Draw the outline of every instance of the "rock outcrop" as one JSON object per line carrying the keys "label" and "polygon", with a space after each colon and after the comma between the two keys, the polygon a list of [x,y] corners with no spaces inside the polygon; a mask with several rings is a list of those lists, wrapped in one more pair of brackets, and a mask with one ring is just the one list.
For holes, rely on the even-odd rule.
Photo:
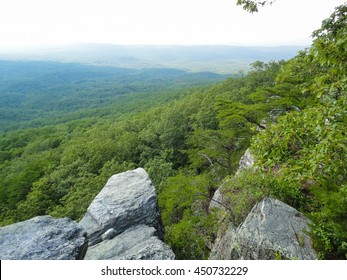
{"label": "rock outcrop", "polygon": [[224,205],[224,197],[221,192],[221,187],[219,187],[215,192],[213,196],[209,205],[209,211],[213,211],[211,210],[215,208],[226,211],[227,209]]}
{"label": "rock outcrop", "polygon": [[239,167],[235,175],[237,176],[242,170],[248,169],[253,167],[255,160],[252,154],[249,149],[247,149],[244,154],[241,158],[239,162]]}
{"label": "rock outcrop", "polygon": [[26,221],[21,222],[0,228],[0,259],[5,260],[70,260],[83,259],[87,250],[87,240],[85,231],[78,223],[67,218],[59,219],[52,218],[51,216],[38,216]]}
{"label": "rock outcrop", "polygon": [[157,197],[155,189],[148,175],[144,169],[140,168],[134,170],[114,175],[110,178],[104,187],[89,206],[85,215],[80,222],[80,225],[86,229],[89,237],[89,245],[93,245],[102,241],[102,235],[110,229],[114,231],[114,235],[118,235],[131,227],[142,224],[150,226],[155,228],[159,237],[163,238],[163,228],[157,201]]}
{"label": "rock outcrop", "polygon": [[144,169],[139,168],[134,170],[115,175],[110,178],[105,186],[92,202],[83,218],[80,222],[81,226],[86,229],[89,239],[89,248],[87,254],[87,259],[173,259],[174,255],[170,249],[162,242],[164,234],[164,229],[162,223],[157,201],[157,197],[155,189],[148,175]]}
{"label": "rock outcrop", "polygon": [[210,259],[226,259],[230,260],[245,259],[259,260],[280,258],[305,260],[306,259],[317,259],[317,255],[311,244],[308,234],[310,221],[302,214],[295,209],[280,201],[268,198],[266,198],[259,203],[255,205],[242,225],[236,229],[230,226],[223,237],[215,243],[211,253]]}
{"label": "rock outcrop", "polygon": [[[223,225],[223,221],[219,223],[228,230],[218,230],[217,237],[211,251],[210,259],[234,260],[241,259],[250,259],[257,260],[281,258],[288,259],[316,259],[317,255],[311,244],[308,234],[310,221],[302,214],[290,206],[280,201],[269,198],[265,198],[260,203],[256,204],[248,215],[243,224],[237,228],[232,223]],[[235,178],[242,172],[247,169],[253,168],[254,162],[254,157],[247,148],[239,163],[239,168],[235,174]],[[220,205],[225,204],[226,199],[223,195],[223,188],[221,187],[216,192],[210,204],[210,208],[218,208],[227,212],[233,210],[224,208]]]}
{"label": "rock outcrop", "polygon": [[156,191],[145,169],[139,168],[134,170],[112,176],[107,183],[88,208],[87,212],[79,224],[67,218],[57,219],[47,216],[42,216],[0,228],[0,259],[27,260],[61,260],[90,259],[121,259],[126,260],[135,259],[158,260],[175,258],[174,252],[163,242],[164,231],[158,206]]}
{"label": "rock outcrop", "polygon": [[236,231],[236,227],[231,223],[225,225],[226,229],[224,229],[220,227],[217,233],[216,238],[212,247],[209,259],[214,260],[230,260],[230,255],[233,237],[235,236]]}
{"label": "rock outcrop", "polygon": [[169,247],[156,236],[155,228],[144,225],[139,225],[131,228],[118,235],[112,239],[101,242],[89,248],[85,258],[91,260],[107,260],[111,259],[124,260],[173,260],[175,256]]}

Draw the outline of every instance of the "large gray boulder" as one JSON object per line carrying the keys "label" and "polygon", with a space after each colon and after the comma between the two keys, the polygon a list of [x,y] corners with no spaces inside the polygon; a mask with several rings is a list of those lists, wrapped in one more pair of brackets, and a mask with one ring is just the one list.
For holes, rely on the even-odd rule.
{"label": "large gray boulder", "polygon": [[70,260],[83,259],[87,250],[88,244],[85,230],[76,222],[68,218],[56,219],[49,216],[39,216],[28,220],[0,228],[0,259],[5,260]]}
{"label": "large gray boulder", "polygon": [[119,259],[143,259],[150,260],[173,259],[175,258],[174,254],[168,246],[164,244],[163,240],[164,236],[164,231],[157,202],[157,197],[155,189],[148,175],[144,169],[139,168],[134,170],[118,174],[111,177],[108,181],[105,186],[92,202],[80,223],[87,231],[90,241],[86,259],[96,260]]}
{"label": "large gray boulder", "polygon": [[147,225],[156,229],[157,235],[163,239],[164,232],[157,202],[157,197],[155,189],[148,175],[144,169],[139,168],[134,170],[114,175],[108,181],[105,186],[95,198],[87,210],[87,212],[80,222],[80,225],[86,229],[88,234],[90,246],[101,242],[106,232],[111,230],[113,237],[120,234],[131,227],[139,225]]}
{"label": "large gray boulder", "polygon": [[106,240],[89,248],[85,258],[91,260],[136,260],[173,260],[175,256],[169,247],[157,238],[155,228],[144,225],[138,225],[140,226],[133,227],[125,231],[121,234],[109,240]]}
{"label": "large gray boulder", "polygon": [[279,258],[304,260],[309,259],[317,259],[317,255],[314,249],[312,248],[310,239],[307,233],[309,232],[309,219],[292,207],[280,201],[274,199],[266,198],[259,203],[255,205],[242,225],[237,229],[231,228],[220,241],[216,243],[211,255],[210,259],[232,259],[230,260],[243,259],[262,260]]}

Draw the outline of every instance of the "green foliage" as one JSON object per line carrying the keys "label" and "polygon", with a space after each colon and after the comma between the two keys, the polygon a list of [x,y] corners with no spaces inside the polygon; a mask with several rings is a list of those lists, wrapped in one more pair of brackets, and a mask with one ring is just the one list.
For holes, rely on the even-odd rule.
{"label": "green foliage", "polygon": [[212,184],[211,179],[208,175],[204,175],[184,174],[184,172],[180,172],[177,176],[168,178],[162,185],[160,194],[159,192],[159,205],[161,209],[164,225],[170,225],[178,222],[183,218],[185,214],[198,212],[200,211],[207,212],[208,208],[209,194],[209,189]]}
{"label": "green foliage", "polygon": [[[106,107],[93,108],[94,116],[86,117],[84,109],[78,109],[70,114],[78,114],[77,119],[65,123],[67,111],[57,122],[62,124],[3,133],[0,139],[1,155],[0,187],[1,226],[40,215],[48,214],[58,217],[68,217],[78,220],[82,218],[88,206],[111,175],[141,166],[145,168],[150,175],[159,194],[159,202],[166,231],[166,240],[172,247],[179,258],[206,259],[217,227],[216,217],[208,212],[209,200],[225,175],[232,174],[236,169],[240,157],[249,144],[250,139],[255,132],[251,125],[243,116],[261,119],[257,116],[261,104],[256,104],[248,97],[261,85],[268,86],[272,84],[276,72],[281,68],[277,63],[263,64],[259,62],[249,74],[238,79],[229,79],[222,83],[207,87],[148,93],[143,92],[121,97],[117,102]],[[226,117],[230,112],[229,102],[237,102],[237,114]],[[41,120],[41,125],[50,123],[48,118],[47,122]],[[96,91],[105,89],[94,87]],[[226,103],[219,105],[222,99]]]}
{"label": "green foliage", "polygon": [[332,258],[339,258],[345,254],[346,230],[346,190],[345,185],[347,181],[347,144],[345,135],[347,128],[346,97],[339,99],[335,106],[321,105],[306,109],[301,112],[293,112],[279,119],[278,123],[261,132],[255,140],[252,146],[252,150],[257,160],[257,166],[262,170],[264,174],[276,180],[275,188],[271,192],[274,196],[303,211],[309,213],[314,223],[312,232],[315,243],[322,256]]}
{"label": "green foliage", "polygon": [[347,73],[347,63],[346,59],[347,53],[347,3],[336,8],[333,14],[322,22],[321,28],[312,33],[314,40],[310,52],[314,61],[319,64],[322,69],[324,69],[324,73],[315,79],[316,85],[315,89],[317,93],[317,97],[321,98],[326,101],[333,101],[346,93]]}
{"label": "green foliage", "polygon": [[222,186],[221,191],[227,202],[227,208],[232,209],[231,214],[232,215],[231,220],[235,225],[241,224],[245,219],[255,204],[265,197],[270,196],[275,182],[270,176],[265,176],[259,172],[252,170],[248,170],[246,169],[237,175],[226,178]]}
{"label": "green foliage", "polygon": [[318,251],[320,259],[347,259],[347,221],[346,217],[347,205],[347,190],[346,185],[342,185],[337,191],[325,191],[315,194],[318,196],[321,203],[321,210],[311,213],[311,218],[314,222],[311,227],[312,232],[313,244]]}
{"label": "green foliage", "polygon": [[150,159],[144,167],[148,173],[155,186],[159,186],[169,177],[174,176],[176,172],[175,171],[172,166],[172,163],[165,160],[165,158],[159,157],[155,157],[151,159]]}
{"label": "green foliage", "polygon": [[207,259],[209,252],[209,248],[216,230],[215,216],[208,213],[208,207],[210,199],[212,182],[209,174],[201,175],[187,174],[181,171],[177,176],[168,178],[162,186],[159,196],[159,205],[162,212],[162,217],[166,232],[165,238],[168,243],[176,254],[176,258],[181,259]]}
{"label": "green foliage", "polygon": [[[311,48],[298,54],[295,58],[287,62],[280,70],[273,85],[256,89],[249,97],[254,102],[239,105],[234,102],[220,102],[220,115],[226,123],[236,124],[241,122],[242,118],[255,125],[261,119],[247,117],[247,108],[254,114],[251,108],[255,104],[263,104],[266,111],[273,115],[275,110],[279,110],[281,117],[271,123],[253,139],[251,150],[256,159],[256,171],[246,171],[226,181],[222,191],[228,198],[229,206],[233,211],[233,221],[237,224],[243,220],[254,203],[264,196],[273,196],[303,211],[312,221],[310,235],[321,259],[347,259],[347,224],[346,215],[347,195],[346,191],[347,171],[347,148],[346,133],[347,129],[346,60],[346,20],[347,8],[346,4],[337,8],[330,18],[324,21],[321,28],[313,33],[314,42]],[[252,66],[260,70],[265,65],[257,62]],[[243,106],[244,110],[238,111]],[[233,115],[239,115],[238,119]],[[228,121],[230,115],[232,120]]]}
{"label": "green foliage", "polygon": [[185,88],[204,85],[223,80],[224,76],[211,73],[190,73],[175,69],[129,69],[113,67],[96,66],[73,63],[63,63],[43,61],[0,61],[0,132],[49,125],[59,124],[78,119],[99,118],[107,116],[114,118],[130,112],[138,112],[149,108],[158,103],[166,101],[180,94],[177,90]]}
{"label": "green foliage", "polygon": [[[216,104],[216,109],[221,128],[236,130],[239,135],[243,137],[245,133],[251,134],[258,127],[262,127],[261,121],[268,116],[268,113],[274,108],[278,109],[278,107],[271,104],[274,102],[268,102],[275,97],[279,97],[278,94],[273,94],[274,89],[273,85],[277,74],[284,65],[283,61],[276,63],[274,62],[264,63],[257,61],[251,65],[255,70],[249,73],[247,77],[247,84],[240,89],[247,98],[243,97],[243,103],[236,99],[228,100],[219,100]],[[270,92],[272,94],[263,94]]]}
{"label": "green foliage", "polygon": [[[62,88],[53,90],[52,85],[66,75],[50,76],[37,86],[31,79],[29,83],[13,85],[13,99],[7,99],[10,107],[19,101],[16,94],[28,94],[23,105],[33,117],[30,123],[17,122],[24,116],[13,115],[0,139],[0,224],[4,225],[44,214],[50,214],[57,217],[67,216],[79,221],[90,203],[111,175],[141,166],[150,174],[159,195],[159,203],[166,232],[166,239],[179,259],[206,259],[218,225],[218,213],[209,213],[208,206],[214,191],[223,183],[222,191],[227,200],[226,206],[232,210],[231,220],[237,225],[241,223],[254,205],[265,196],[277,198],[301,210],[312,220],[311,233],[313,243],[321,258],[346,258],[347,250],[346,206],[347,202],[347,153],[346,34],[346,5],[341,5],[315,34],[313,46],[286,62],[254,62],[249,73],[236,79],[229,79],[213,86],[187,89],[190,78],[174,70],[132,72],[132,80],[127,84],[129,71],[123,70],[101,69],[88,74],[80,69],[64,84],[77,92],[62,93]],[[256,159],[256,170],[244,171],[232,177],[237,168],[239,159],[250,143],[252,152]],[[67,107],[62,115],[55,108],[82,96],[86,98],[75,108]],[[268,1],[237,1],[253,11]],[[51,89],[56,96],[56,103],[45,103],[42,98]],[[125,82],[114,83],[109,80],[117,72]],[[11,124],[17,123],[29,129],[11,131]],[[176,82],[165,80],[166,75],[173,75],[180,86],[170,86]],[[27,92],[28,88],[42,93],[35,99]],[[90,83],[93,79],[106,82],[105,87],[99,87],[97,83]],[[112,103],[106,106],[100,104],[100,98]],[[89,82],[80,81],[81,75],[87,75]],[[40,106],[51,109],[41,115]],[[10,79],[0,87],[9,89]],[[34,67],[33,77],[41,76]],[[76,76],[82,87],[76,87]]]}
{"label": "green foliage", "polygon": [[187,152],[190,160],[190,167],[195,169],[197,172],[210,171],[217,178],[221,178],[236,171],[238,160],[247,146],[249,138],[241,138],[232,130],[196,130],[189,136],[188,142],[191,147]]}
{"label": "green foliage", "polygon": [[172,249],[175,253],[177,259],[186,260],[190,260],[194,259],[199,260],[203,260],[209,258],[210,249],[209,249],[215,237],[215,233],[218,229],[218,225],[216,222],[216,215],[211,214],[207,216],[197,215],[185,215],[183,219],[178,223],[166,227],[166,239]]}
{"label": "green foliage", "polygon": [[271,5],[277,0],[241,0],[237,0],[237,5],[242,5],[243,9],[251,13],[258,12],[258,8],[267,5]]}

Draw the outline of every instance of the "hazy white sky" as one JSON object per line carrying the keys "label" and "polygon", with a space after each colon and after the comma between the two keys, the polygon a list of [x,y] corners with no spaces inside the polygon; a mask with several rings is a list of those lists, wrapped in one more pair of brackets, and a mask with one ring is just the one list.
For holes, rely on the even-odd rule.
{"label": "hazy white sky", "polygon": [[309,44],[312,31],[320,27],[321,21],[329,16],[335,7],[343,3],[347,0],[278,0],[271,6],[262,9],[256,14],[249,14],[236,4],[236,0],[0,0],[0,47],[9,47],[13,46],[22,47],[46,44],[101,43],[124,44],[230,44],[253,45],[278,45]]}

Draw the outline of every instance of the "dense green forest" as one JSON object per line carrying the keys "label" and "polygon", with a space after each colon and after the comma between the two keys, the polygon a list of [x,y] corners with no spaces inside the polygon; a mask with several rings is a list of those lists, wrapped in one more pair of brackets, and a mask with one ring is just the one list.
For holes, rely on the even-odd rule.
{"label": "dense green forest", "polygon": [[[313,33],[313,44],[291,60],[265,63],[257,61],[252,64],[252,70],[247,75],[208,86],[180,90],[165,94],[160,92],[152,97],[154,101],[137,112],[133,112],[121,117],[115,112],[103,117],[96,113],[56,124],[44,122],[44,126],[3,132],[0,139],[0,190],[1,226],[39,215],[48,214],[58,217],[66,216],[79,220],[92,200],[112,174],[143,166],[151,176],[159,195],[159,203],[166,232],[166,242],[172,247],[178,259],[203,259],[208,257],[209,246],[216,234],[221,213],[208,211],[209,202],[215,190],[222,185],[222,191],[229,201],[227,207],[231,210],[228,219],[236,225],[242,221],[255,203],[265,196],[277,198],[291,205],[306,214],[312,221],[310,234],[321,259],[347,259],[347,253],[347,109],[346,85],[347,81],[347,4],[338,7],[329,19],[323,20],[322,27]],[[240,157],[249,146],[255,157],[257,167],[234,178]],[[107,110],[119,111],[116,103],[111,103]],[[144,99],[138,98],[133,104],[141,103]]]}
{"label": "dense green forest", "polygon": [[35,127],[66,122],[68,121],[90,117],[94,118],[109,115],[116,117],[130,111],[139,111],[149,107],[160,99],[164,101],[170,99],[174,95],[180,95],[179,90],[191,87],[204,85],[225,79],[225,76],[208,72],[192,73],[177,69],[129,69],[86,65],[74,63],[63,63],[43,61],[0,61],[0,131],[9,131],[13,129]]}

